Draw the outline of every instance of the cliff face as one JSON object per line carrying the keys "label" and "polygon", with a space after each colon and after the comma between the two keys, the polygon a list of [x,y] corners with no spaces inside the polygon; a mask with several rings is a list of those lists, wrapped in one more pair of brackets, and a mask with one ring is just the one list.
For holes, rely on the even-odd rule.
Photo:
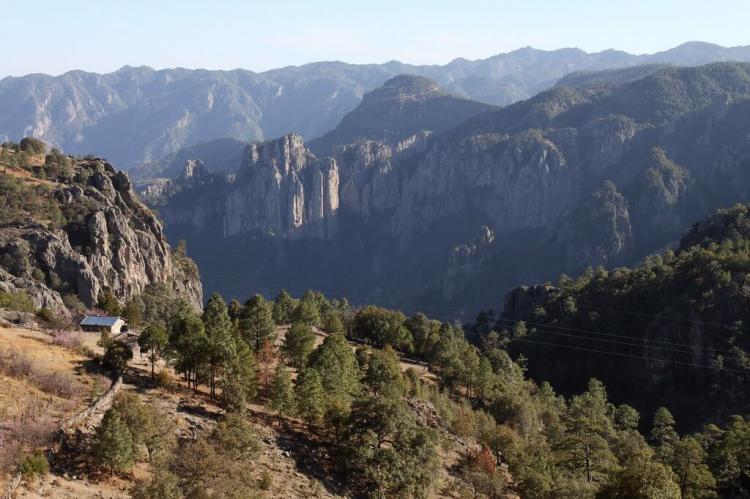
{"label": "cliff face", "polygon": [[236,181],[227,192],[223,215],[223,233],[225,237],[242,234],[278,235],[284,237],[299,237],[306,235],[327,238],[335,236],[337,230],[335,215],[339,207],[339,172],[335,161],[331,159],[318,159],[305,148],[301,135],[289,134],[277,140],[252,145],[248,147]]}
{"label": "cliff face", "polygon": [[141,293],[151,283],[166,283],[180,296],[197,308],[202,307],[202,288],[195,264],[183,255],[173,253],[164,237],[161,225],[153,213],[137,199],[125,174],[114,169],[111,164],[99,159],[73,159],[72,170],[66,180],[58,179],[43,182],[44,195],[53,198],[64,218],[56,223],[38,219],[17,219],[0,227],[0,254],[5,262],[12,262],[0,278],[6,282],[5,287],[26,290],[36,305],[59,308],[62,303],[61,295],[74,294],[88,306],[94,305],[101,292],[108,290],[123,302]]}
{"label": "cliff face", "polygon": [[[665,68],[645,72],[641,80],[597,78],[592,86],[554,88],[529,100],[474,116],[455,128],[439,133],[422,132],[391,143],[368,139],[335,148],[331,159],[314,155],[295,134],[248,147],[237,180],[175,197],[161,210],[169,230],[195,241],[220,222],[222,238],[250,236],[273,251],[262,252],[275,279],[288,287],[315,286],[317,281],[299,283],[289,266],[292,255],[308,267],[321,264],[320,273],[327,279],[339,270],[323,268],[324,257],[335,255],[330,265],[349,263],[360,279],[371,284],[351,291],[372,300],[382,296],[424,299],[426,303],[492,306],[503,289],[534,280],[554,280],[561,272],[575,273],[590,265],[621,266],[673,243],[692,221],[727,203],[750,200],[747,164],[750,153],[746,115],[750,110],[750,65],[719,64],[698,68]],[[472,240],[484,227],[494,235],[477,244]],[[323,284],[340,289],[352,279],[327,280]],[[214,261],[216,248],[207,248],[200,261]],[[314,245],[291,247],[287,241],[316,241]],[[399,91],[388,90],[400,100],[415,102]]]}

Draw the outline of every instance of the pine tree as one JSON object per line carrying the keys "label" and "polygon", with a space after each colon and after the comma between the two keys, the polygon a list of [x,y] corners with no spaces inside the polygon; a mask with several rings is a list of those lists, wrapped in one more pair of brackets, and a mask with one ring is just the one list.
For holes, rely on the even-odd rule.
{"label": "pine tree", "polygon": [[433,431],[418,425],[413,414],[399,397],[373,397],[355,401],[341,439],[343,451],[339,454],[340,466],[345,472],[351,488],[371,497],[423,497],[433,481],[437,461],[435,445],[436,437]]}
{"label": "pine tree", "polygon": [[257,294],[246,301],[240,314],[239,323],[240,334],[251,347],[255,350],[259,350],[263,339],[270,338],[274,335],[275,329],[271,307],[267,301],[260,295]]}
{"label": "pine tree", "polygon": [[271,378],[271,366],[277,358],[278,354],[276,349],[268,338],[265,338],[262,343],[260,349],[256,354],[257,360],[261,369],[259,369],[260,381],[264,388],[264,393],[267,397],[269,393],[269,385]]}
{"label": "pine tree", "polygon": [[168,336],[164,328],[158,325],[151,325],[146,327],[139,337],[138,342],[141,351],[148,352],[150,363],[151,361],[151,378],[153,379],[155,375],[155,363],[162,354],[167,346],[168,342]]}
{"label": "pine tree", "polygon": [[303,369],[311,352],[313,351],[315,342],[315,335],[311,327],[305,323],[295,322],[290,328],[285,337],[282,348],[285,355],[291,364],[299,370]]}
{"label": "pine tree", "polygon": [[222,385],[222,396],[228,411],[243,412],[247,402],[255,397],[257,393],[257,368],[255,356],[251,349],[246,345],[244,341],[238,339],[236,343],[236,353],[228,361],[224,367],[225,373]]}
{"label": "pine tree", "polygon": [[325,315],[323,322],[323,330],[330,334],[344,334],[344,327],[341,319],[338,313],[331,311]]}
{"label": "pine tree", "polygon": [[626,430],[634,431],[638,429],[640,416],[637,410],[626,404],[621,404],[616,408],[614,416],[614,422],[617,429],[623,431],[628,431]]}
{"label": "pine tree", "polygon": [[306,324],[310,326],[319,327],[321,322],[320,311],[319,304],[314,294],[308,291],[305,294],[295,310],[292,318],[294,322],[298,322]]}
{"label": "pine tree", "polygon": [[323,387],[329,398],[336,398],[348,404],[351,398],[360,392],[360,380],[361,374],[356,356],[344,336],[340,334],[328,335],[323,342],[310,356],[308,364],[319,373]]}
{"label": "pine tree", "polygon": [[101,425],[97,428],[94,443],[94,453],[101,463],[109,467],[110,473],[114,473],[115,470],[126,470],[131,466],[135,458],[133,437],[127,425],[121,419],[117,412],[111,409],[104,414]]}
{"label": "pine tree", "polygon": [[608,414],[608,406],[606,391],[602,383],[593,378],[589,383],[587,391],[580,395],[573,396],[565,418],[565,426],[566,432],[559,446],[561,461],[573,470],[578,471],[583,471],[586,480],[589,484],[607,474],[616,464],[616,459],[609,446],[608,440],[613,430],[611,421]]}
{"label": "pine tree", "polygon": [[190,310],[182,310],[172,321],[169,339],[169,349],[170,355],[175,361],[175,369],[184,374],[188,387],[192,386],[197,390],[198,380],[198,373],[205,361],[208,340],[203,322]]}
{"label": "pine tree", "polygon": [[211,398],[215,398],[216,390],[216,379],[220,369],[234,354],[234,340],[232,336],[232,325],[225,302],[219,294],[213,293],[205,306],[202,318],[207,339],[206,346],[206,360],[208,364],[210,392]]}
{"label": "pine tree", "polygon": [[271,386],[270,395],[270,408],[277,411],[280,424],[282,416],[290,415],[294,409],[294,396],[291,377],[289,370],[281,364],[279,364],[274,374]]}
{"label": "pine tree", "polygon": [[286,290],[282,289],[278,296],[275,298],[273,306],[272,314],[275,324],[282,325],[290,324],[293,319],[294,312],[298,304],[296,300],[289,295]]}
{"label": "pine tree", "polygon": [[675,443],[673,458],[671,464],[673,470],[677,476],[681,497],[712,497],[716,484],[716,480],[706,464],[706,453],[694,437],[686,437]]}
{"label": "pine tree", "polygon": [[308,368],[299,375],[295,389],[295,397],[297,410],[299,414],[310,427],[314,426],[322,420],[325,410],[325,395],[321,381],[321,377],[316,369]]}
{"label": "pine tree", "polygon": [[662,462],[667,463],[671,461],[674,454],[674,448],[679,439],[679,437],[675,429],[675,419],[668,409],[664,407],[659,407],[655,414],[652,429],[650,434],[651,440],[655,447],[657,456]]}
{"label": "pine tree", "polygon": [[122,373],[127,364],[133,357],[133,352],[129,345],[121,340],[109,340],[106,345],[104,355],[102,359],[105,365],[109,366],[114,372],[118,374]]}
{"label": "pine tree", "polygon": [[391,346],[387,345],[383,350],[374,350],[370,357],[364,380],[372,392],[377,396],[383,395],[388,396],[399,396],[403,394],[404,386],[398,356]]}

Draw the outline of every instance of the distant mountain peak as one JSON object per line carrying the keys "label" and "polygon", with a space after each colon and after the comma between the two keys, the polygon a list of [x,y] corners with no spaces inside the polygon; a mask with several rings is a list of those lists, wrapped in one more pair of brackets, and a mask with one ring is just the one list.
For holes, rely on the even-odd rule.
{"label": "distant mountain peak", "polygon": [[335,147],[363,140],[374,140],[392,144],[399,142],[422,131],[440,132],[457,125],[470,117],[493,108],[492,106],[456,96],[445,91],[437,82],[425,77],[406,74],[401,74],[389,79],[381,86],[365,94],[360,105],[344,116],[338,126],[321,137],[310,142],[310,149],[318,155],[330,155]]}
{"label": "distant mountain peak", "polygon": [[425,100],[449,95],[439,84],[429,78],[407,74],[400,74],[388,80],[381,86],[367,93],[363,98],[363,104],[367,104],[392,100],[404,101],[409,100]]}

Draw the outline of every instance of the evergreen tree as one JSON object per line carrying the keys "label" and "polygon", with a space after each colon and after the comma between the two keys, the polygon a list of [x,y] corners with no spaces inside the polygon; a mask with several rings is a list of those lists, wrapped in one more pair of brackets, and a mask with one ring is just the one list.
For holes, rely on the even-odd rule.
{"label": "evergreen tree", "polygon": [[138,338],[138,343],[142,352],[147,352],[151,363],[151,378],[153,379],[155,375],[155,363],[165,350],[168,344],[168,337],[167,333],[163,327],[159,325],[148,325]]}
{"label": "evergreen tree", "polygon": [[278,353],[276,349],[268,338],[265,338],[262,343],[260,350],[255,354],[260,367],[259,372],[260,381],[264,388],[264,393],[267,398],[269,392],[269,384],[272,376],[271,369],[272,365],[278,357]]}
{"label": "evergreen tree", "polygon": [[289,295],[286,290],[282,289],[278,296],[275,298],[272,311],[273,320],[275,324],[282,325],[290,324],[293,320],[294,312],[298,304],[296,300]]}
{"label": "evergreen tree", "polygon": [[94,453],[100,462],[108,467],[111,474],[116,470],[127,470],[133,463],[135,458],[133,440],[131,433],[126,424],[121,419],[117,412],[111,409],[104,414],[101,425],[97,428],[94,440]]}
{"label": "evergreen tree", "polygon": [[323,387],[321,383],[321,377],[317,370],[312,368],[308,368],[299,375],[295,389],[295,395],[297,411],[306,423],[311,427],[317,424],[322,420],[325,410],[325,395]]}
{"label": "evergreen tree", "polygon": [[119,316],[122,312],[121,305],[119,301],[112,292],[111,290],[107,289],[99,294],[97,301],[97,307],[104,311],[111,316]]}
{"label": "evergreen tree", "polygon": [[319,326],[321,321],[319,307],[315,299],[312,295],[309,296],[306,294],[296,307],[292,319],[293,321],[315,327]]}
{"label": "evergreen tree", "polygon": [[127,364],[133,358],[133,352],[129,345],[121,340],[109,340],[106,345],[104,355],[102,359],[105,365],[109,366],[115,373],[119,374],[123,372]]}
{"label": "evergreen tree", "polygon": [[640,416],[637,410],[626,404],[621,404],[616,408],[614,416],[614,422],[616,429],[623,431],[636,431],[638,428]]}
{"label": "evergreen tree", "polygon": [[222,384],[222,396],[228,411],[240,412],[244,412],[247,402],[255,397],[257,393],[257,367],[254,353],[251,350],[241,339],[236,342],[235,353],[228,361],[225,365],[225,372]]}
{"label": "evergreen tree", "polygon": [[402,396],[404,389],[403,379],[401,375],[400,365],[398,356],[393,348],[388,345],[382,350],[374,350],[371,354],[368,363],[368,367],[364,379],[365,382],[373,393],[377,396]]}
{"label": "evergreen tree", "polygon": [[589,383],[587,391],[580,395],[573,397],[565,417],[565,433],[558,448],[560,460],[572,470],[583,472],[587,482],[599,481],[617,466],[616,460],[610,448],[608,441],[613,429],[608,413],[608,407],[606,391],[602,383],[593,378]]}
{"label": "evergreen tree", "polygon": [[657,457],[664,463],[669,463],[672,459],[674,455],[674,448],[679,439],[679,437],[675,429],[675,420],[670,411],[664,407],[659,407],[655,413],[652,428],[650,435],[652,442],[656,448]]}
{"label": "evergreen tree", "polygon": [[123,317],[130,328],[140,328],[143,319],[144,309],[144,303],[139,297],[135,297],[126,303],[125,307],[123,307],[122,312]]}
{"label": "evergreen tree", "polygon": [[313,351],[315,342],[315,334],[310,326],[301,322],[294,322],[290,328],[285,337],[282,349],[286,357],[293,366],[299,370],[303,369],[311,352]]}
{"label": "evergreen tree", "polygon": [[335,398],[348,404],[351,398],[360,392],[360,371],[356,356],[348,342],[342,334],[328,335],[323,342],[310,356],[308,365],[318,372],[328,398]]}
{"label": "evergreen tree", "polygon": [[228,306],[228,312],[230,319],[234,322],[238,321],[240,317],[242,309],[242,305],[237,299],[233,299]]}
{"label": "evergreen tree", "polygon": [[169,352],[174,361],[175,370],[184,374],[187,384],[197,389],[199,369],[204,365],[208,341],[203,322],[190,310],[182,310],[174,319],[171,324],[169,340]]}
{"label": "evergreen tree", "polygon": [[413,414],[406,406],[402,399],[393,397],[375,397],[356,401],[344,429],[341,448],[338,454],[340,467],[344,470],[351,489],[373,497],[423,497],[427,495],[436,470],[435,433],[431,430],[417,425]]}
{"label": "evergreen tree", "polygon": [[706,453],[697,440],[693,437],[685,437],[676,442],[671,464],[673,470],[677,476],[681,497],[713,497],[716,484],[716,480],[705,463],[706,459]]}
{"label": "evergreen tree", "polygon": [[213,293],[206,304],[202,318],[207,341],[205,355],[209,371],[209,382],[211,399],[215,397],[216,391],[216,378],[221,368],[234,354],[235,343],[232,334],[232,325],[225,302],[219,294]]}
{"label": "evergreen tree", "polygon": [[338,313],[333,310],[325,314],[323,321],[322,328],[324,330],[329,334],[344,334],[344,328],[343,323]]}
{"label": "evergreen tree", "polygon": [[674,475],[668,467],[658,462],[653,460],[653,452],[648,446],[643,446],[636,449],[624,459],[623,467],[611,475],[597,494],[597,498],[606,499],[625,499],[636,498],[659,499],[677,499],[681,497],[679,488],[673,479]]}
{"label": "evergreen tree", "polygon": [[732,416],[726,430],[722,431],[710,424],[703,432],[703,438],[708,441],[710,466],[716,477],[719,490],[722,497],[750,497],[750,421],[740,416]]}
{"label": "evergreen tree", "polygon": [[270,397],[270,408],[277,412],[280,424],[282,416],[290,415],[294,409],[294,396],[291,377],[289,370],[281,364],[279,364],[274,374],[271,386]]}
{"label": "evergreen tree", "polygon": [[267,301],[260,295],[256,294],[245,302],[239,320],[239,326],[240,334],[251,347],[257,351],[260,347],[263,339],[273,337],[275,330],[271,307]]}

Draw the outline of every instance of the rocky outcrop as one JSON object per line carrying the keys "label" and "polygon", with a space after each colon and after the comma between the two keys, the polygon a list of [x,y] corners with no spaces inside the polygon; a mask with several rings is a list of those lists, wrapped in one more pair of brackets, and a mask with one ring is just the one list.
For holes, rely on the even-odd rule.
{"label": "rocky outcrop", "polygon": [[221,183],[226,181],[226,176],[216,175],[203,165],[203,161],[196,159],[191,159],[186,161],[180,174],[175,179],[158,178],[147,181],[136,186],[138,194],[142,200],[150,205],[155,206],[163,204],[168,200],[183,191],[198,188],[213,183]]}
{"label": "rocky outcrop", "polygon": [[275,140],[249,146],[236,180],[227,193],[223,211],[223,233],[225,237],[238,234],[275,235],[292,238],[306,236],[333,238],[337,233],[336,214],[339,208],[339,171],[335,161],[329,158],[321,159],[316,157],[305,147],[302,137],[296,134],[289,134]]}
{"label": "rocky outcrop", "polygon": [[195,265],[183,255],[173,253],[164,237],[160,223],[151,211],[137,199],[125,174],[114,169],[111,164],[99,159],[90,158],[75,161],[73,180],[50,182],[50,196],[56,200],[66,221],[58,225],[41,220],[21,220],[0,228],[0,254],[9,266],[0,276],[0,286],[26,290],[37,307],[62,308],[61,294],[74,294],[88,306],[94,305],[102,291],[109,290],[123,302],[143,292],[152,283],[167,283],[183,298],[195,307],[202,307],[202,289]]}
{"label": "rocky outcrop", "polygon": [[491,247],[495,240],[494,231],[486,226],[482,226],[470,243],[455,246],[449,258],[448,265],[442,280],[442,290],[444,298],[451,300],[456,292],[460,292],[470,286],[472,282],[477,280],[487,256],[491,253]]}

